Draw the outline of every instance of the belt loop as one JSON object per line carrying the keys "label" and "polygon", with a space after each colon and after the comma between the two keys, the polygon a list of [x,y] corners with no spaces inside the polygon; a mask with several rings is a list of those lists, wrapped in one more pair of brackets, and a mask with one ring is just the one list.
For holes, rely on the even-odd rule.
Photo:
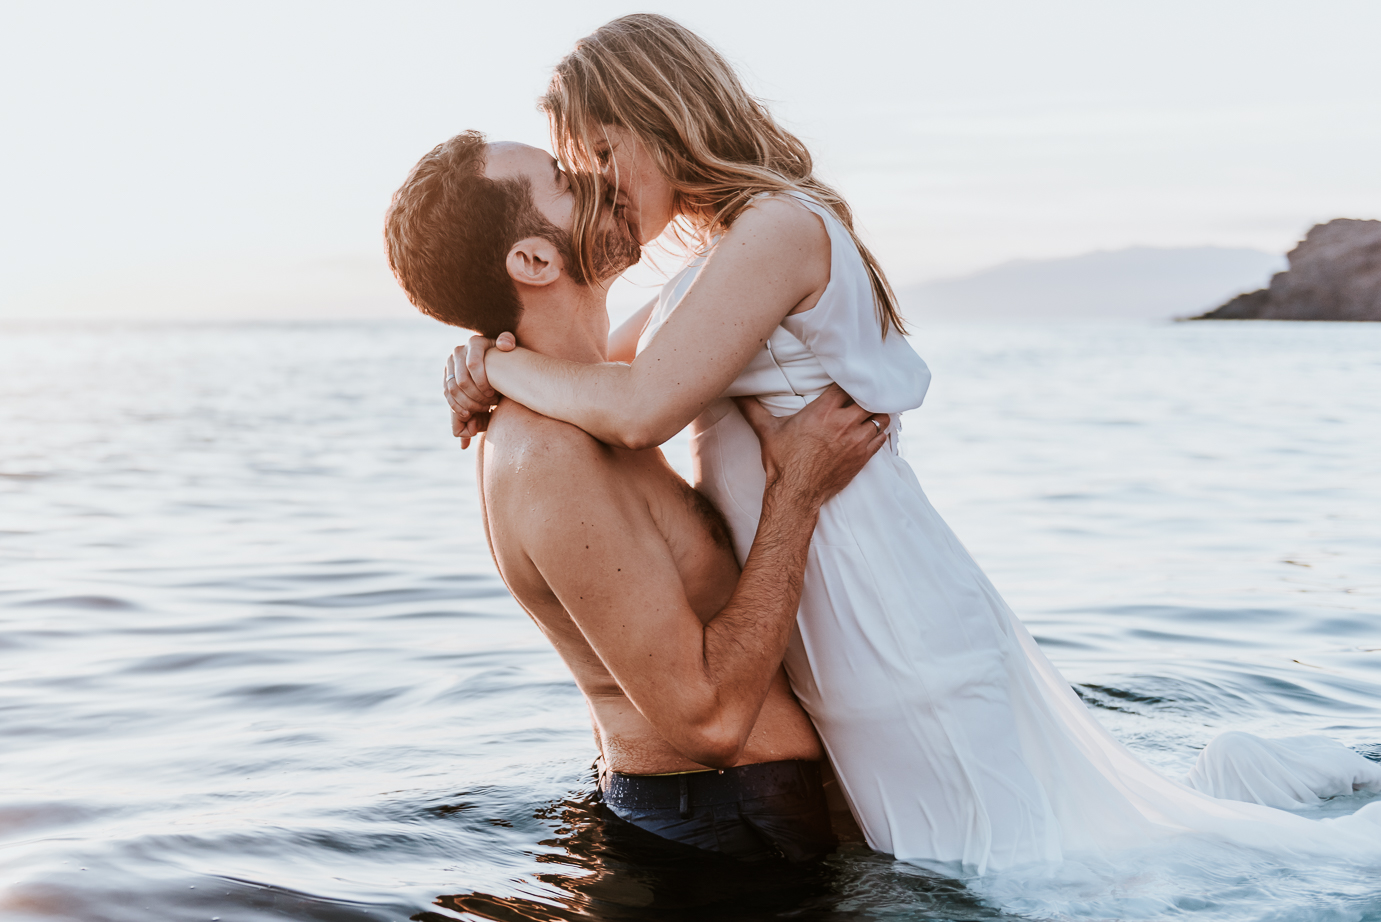
{"label": "belt loop", "polygon": [[679,806],[681,819],[687,819],[691,816],[689,790],[689,776],[682,774],[679,779],[680,793],[680,802]]}

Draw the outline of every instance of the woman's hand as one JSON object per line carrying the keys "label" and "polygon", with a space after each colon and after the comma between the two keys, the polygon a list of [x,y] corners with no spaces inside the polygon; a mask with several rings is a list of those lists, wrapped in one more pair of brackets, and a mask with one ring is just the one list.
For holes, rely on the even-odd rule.
{"label": "woman's hand", "polygon": [[471,338],[465,346],[457,347],[447,359],[443,387],[444,394],[452,411],[452,435],[460,438],[462,449],[468,448],[471,439],[487,428],[489,414],[497,401],[498,395],[489,384],[485,370],[484,359],[486,352],[493,347],[505,352],[516,349],[516,340],[512,333],[504,332],[495,340],[478,335]]}
{"label": "woman's hand", "polygon": [[809,505],[822,503],[843,489],[886,442],[891,419],[888,414],[872,414],[855,403],[836,383],[827,388],[817,399],[792,416],[774,417],[754,398],[734,398],[742,413],[759,438],[768,488],[784,491]]}

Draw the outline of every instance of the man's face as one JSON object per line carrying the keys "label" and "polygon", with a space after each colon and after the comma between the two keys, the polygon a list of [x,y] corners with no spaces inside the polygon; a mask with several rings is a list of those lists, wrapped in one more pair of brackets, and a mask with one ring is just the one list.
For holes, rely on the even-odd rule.
{"label": "man's face", "polygon": [[[581,285],[586,283],[578,266],[571,264],[569,242],[576,206],[570,179],[551,155],[541,149],[514,142],[495,142],[488,145],[484,175],[491,180],[525,179],[530,186],[534,205],[543,217],[566,235],[566,244],[562,247],[566,273]],[[594,256],[599,282],[612,279],[637,262],[641,256],[640,246],[625,221],[616,219],[612,209],[602,209]]]}

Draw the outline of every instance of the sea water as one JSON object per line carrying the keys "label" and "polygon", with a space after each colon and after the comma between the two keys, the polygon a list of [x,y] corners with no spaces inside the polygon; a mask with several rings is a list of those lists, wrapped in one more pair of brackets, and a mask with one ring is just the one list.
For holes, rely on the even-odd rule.
{"label": "sea water", "polygon": [[[1324,865],[1292,868],[1244,851],[1194,851],[1149,859],[1142,878],[1111,894],[1096,870],[1016,891],[934,877],[853,844],[811,872],[770,872],[635,853],[607,836],[592,796],[594,748],[583,702],[563,665],[496,578],[478,518],[472,455],[451,438],[440,390],[443,362],[458,332],[419,320],[351,325],[5,327],[0,334],[0,918],[7,920],[515,920],[1127,918],[1381,920],[1381,881]],[[929,495],[1098,717],[1144,760],[1181,775],[1202,745],[1225,728],[1278,736],[1319,732],[1375,754],[1381,726],[1381,324],[1202,323],[917,328],[912,340],[936,375],[924,407],[905,416],[903,446]],[[1355,810],[1366,798],[1344,797],[1313,811],[1319,816]],[[686,441],[676,438],[666,452],[685,471]]]}

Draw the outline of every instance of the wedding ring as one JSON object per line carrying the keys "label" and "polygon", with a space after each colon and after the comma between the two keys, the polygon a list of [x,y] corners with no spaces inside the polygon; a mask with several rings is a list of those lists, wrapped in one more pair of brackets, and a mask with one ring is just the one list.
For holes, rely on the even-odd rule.
{"label": "wedding ring", "polygon": [[882,428],[879,422],[875,419],[870,417],[868,421],[872,423],[875,427],[880,435]]}

